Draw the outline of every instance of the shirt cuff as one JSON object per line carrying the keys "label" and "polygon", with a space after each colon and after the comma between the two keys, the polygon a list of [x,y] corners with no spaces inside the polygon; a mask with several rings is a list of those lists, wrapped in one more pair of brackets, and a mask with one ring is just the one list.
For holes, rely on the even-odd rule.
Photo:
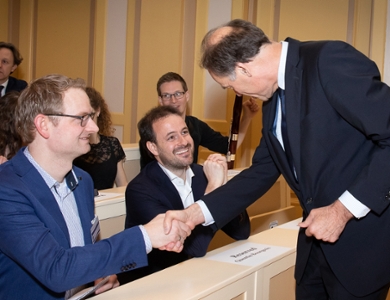
{"label": "shirt cuff", "polygon": [[151,252],[153,248],[152,245],[151,241],[145,228],[141,225],[139,225],[139,227],[142,233],[144,239],[146,251],[147,254]]}
{"label": "shirt cuff", "polygon": [[209,210],[203,200],[199,200],[195,202],[200,206],[200,207],[205,219],[205,222],[201,225],[206,226],[213,224],[215,222]]}
{"label": "shirt cuff", "polygon": [[340,202],[353,214],[355,218],[361,218],[366,216],[370,211],[370,209],[365,205],[355,198],[350,192],[346,191],[339,197]]}

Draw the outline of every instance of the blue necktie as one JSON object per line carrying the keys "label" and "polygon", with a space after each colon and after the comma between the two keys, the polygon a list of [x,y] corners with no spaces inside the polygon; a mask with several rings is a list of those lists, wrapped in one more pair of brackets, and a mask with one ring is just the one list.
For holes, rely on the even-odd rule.
{"label": "blue necktie", "polygon": [[283,140],[284,148],[290,168],[292,171],[295,176],[295,174],[291,149],[288,138],[287,131],[286,121],[285,104],[285,91],[282,89],[278,89],[278,91],[281,103],[282,118],[281,125],[282,138]]}

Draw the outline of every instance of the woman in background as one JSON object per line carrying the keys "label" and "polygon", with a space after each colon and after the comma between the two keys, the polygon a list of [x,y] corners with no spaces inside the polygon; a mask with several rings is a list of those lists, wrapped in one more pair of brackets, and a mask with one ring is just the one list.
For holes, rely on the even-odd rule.
{"label": "woman in background", "polygon": [[0,164],[12,158],[23,145],[22,140],[20,136],[16,131],[14,118],[15,114],[15,110],[17,103],[18,98],[20,93],[16,91],[11,91],[6,94],[0,99]]}
{"label": "woman in background", "polygon": [[127,180],[124,168],[124,164],[126,157],[122,147],[118,139],[112,135],[113,131],[111,117],[107,104],[99,92],[95,89],[87,86],[86,91],[92,107],[96,113],[93,120],[99,128],[99,132],[90,135],[89,142],[90,140],[91,150],[87,153],[79,157],[74,160],[74,165],[84,170],[90,174],[94,182],[95,189],[99,190],[112,188],[114,184],[118,187],[127,185]]}

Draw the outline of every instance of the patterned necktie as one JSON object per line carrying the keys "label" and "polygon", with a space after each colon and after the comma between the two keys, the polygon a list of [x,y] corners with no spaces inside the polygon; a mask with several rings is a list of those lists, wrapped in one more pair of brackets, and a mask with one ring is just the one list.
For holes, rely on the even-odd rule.
{"label": "patterned necktie", "polygon": [[292,170],[293,174],[295,174],[291,149],[288,138],[287,131],[286,119],[285,104],[285,92],[283,89],[279,89],[278,92],[280,98],[281,104],[282,118],[281,125],[282,137],[285,151],[290,168]]}
{"label": "patterned necktie", "polygon": [[4,87],[5,86],[0,85],[0,98],[2,95],[2,91]]}

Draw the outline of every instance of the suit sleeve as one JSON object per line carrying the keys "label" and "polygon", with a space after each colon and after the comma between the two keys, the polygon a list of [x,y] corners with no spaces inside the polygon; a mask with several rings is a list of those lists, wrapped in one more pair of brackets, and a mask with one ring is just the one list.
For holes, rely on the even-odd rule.
{"label": "suit sleeve", "polygon": [[[2,266],[7,266],[14,269],[21,268],[25,270],[45,286],[56,292],[62,292],[92,281],[98,278],[133,268],[147,265],[147,257],[143,237],[139,228],[133,228],[107,239],[81,247],[68,248],[60,245],[59,239],[64,240],[63,232],[58,228],[50,212],[41,204],[47,200],[37,199],[32,191],[38,187],[30,188],[17,177],[2,171],[1,177],[0,196],[0,261]],[[50,197],[47,201],[54,201]]]}
{"label": "suit sleeve", "polygon": [[[265,139],[261,138],[260,144],[257,148],[253,157],[251,167],[243,171],[230,180],[225,185],[202,197],[202,198],[212,215],[218,228],[222,228],[231,220],[242,212],[271,188],[278,178],[280,174],[269,152]],[[266,134],[263,129],[263,135]]]}
{"label": "suit sleeve", "polygon": [[250,223],[249,216],[246,210],[245,211],[241,213],[236,217],[229,222],[224,226],[222,228],[223,231],[232,238],[236,240],[243,240],[248,238],[250,234]]}
{"label": "suit sleeve", "polygon": [[[354,180],[347,188],[352,195],[372,210],[379,214],[389,205],[390,183],[387,175],[390,171],[390,88],[381,81],[379,72],[374,62],[347,44],[341,42],[328,44],[329,48],[325,48],[318,61],[321,83],[331,104],[337,112],[363,135],[365,140],[357,151],[366,151],[366,161]],[[350,163],[354,164],[354,158],[359,156],[351,154]],[[370,148],[366,150],[367,140],[371,143]],[[340,144],[340,150],[344,146]]]}
{"label": "suit sleeve", "polygon": [[197,125],[199,129],[198,130],[200,134],[200,145],[212,151],[223,154],[226,154],[228,149],[228,140],[229,140],[227,136],[223,136],[221,133],[214,130],[206,123],[198,119],[197,120]]}

